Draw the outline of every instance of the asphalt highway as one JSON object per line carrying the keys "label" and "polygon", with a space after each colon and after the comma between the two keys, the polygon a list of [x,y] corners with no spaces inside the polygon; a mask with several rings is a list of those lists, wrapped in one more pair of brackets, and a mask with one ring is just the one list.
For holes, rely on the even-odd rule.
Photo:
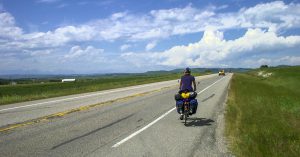
{"label": "asphalt highway", "polygon": [[[84,107],[88,105],[106,102],[128,97],[142,93],[146,93],[164,88],[168,88],[174,86],[178,86],[178,80],[173,80],[169,81],[166,81],[148,84],[114,89],[88,93],[72,95],[47,99],[38,100],[12,104],[6,105],[0,105],[0,127],[2,127],[10,124],[14,124],[26,121],[53,114],[70,110],[75,108]],[[199,80],[216,76],[214,75],[207,75],[205,76],[200,76]]]}
{"label": "asphalt highway", "polygon": [[[175,110],[174,94],[178,91],[178,84],[177,80],[112,90],[58,98],[1,106],[0,111],[0,156],[96,156],[110,156],[114,157],[133,156],[206,156],[230,156],[226,148],[226,143],[223,136],[224,122],[223,116],[228,87],[232,75],[218,76],[216,74],[197,78],[198,85],[197,90],[199,94],[197,98],[199,103],[197,113],[189,118],[187,125],[183,124]],[[83,110],[71,110],[75,108],[79,108]],[[102,105],[90,105],[98,103]],[[66,113],[65,110],[72,111]],[[54,114],[58,112],[64,114]],[[57,116],[47,116],[53,114]],[[109,101],[109,103],[102,103]]]}

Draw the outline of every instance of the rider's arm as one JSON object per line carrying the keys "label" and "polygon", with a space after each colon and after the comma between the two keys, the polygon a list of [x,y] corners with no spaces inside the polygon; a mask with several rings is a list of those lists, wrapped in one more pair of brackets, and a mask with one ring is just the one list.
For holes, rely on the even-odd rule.
{"label": "rider's arm", "polygon": [[179,90],[181,90],[182,82],[182,80],[180,80]]}
{"label": "rider's arm", "polygon": [[193,80],[194,90],[195,92],[196,90],[196,84],[195,80]]}

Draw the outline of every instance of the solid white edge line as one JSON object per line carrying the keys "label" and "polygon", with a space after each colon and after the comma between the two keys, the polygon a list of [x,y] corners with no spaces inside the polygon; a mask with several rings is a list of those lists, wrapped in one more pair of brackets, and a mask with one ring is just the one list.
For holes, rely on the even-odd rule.
{"label": "solid white edge line", "polygon": [[212,86],[220,81],[226,77],[222,77],[222,78],[218,80],[212,84],[202,90],[203,91],[198,92],[198,94],[202,93],[203,92]]}
{"label": "solid white edge line", "polygon": [[68,98],[56,100],[44,102],[27,105],[14,107],[10,108],[2,109],[0,109],[0,113],[2,111],[6,111],[16,109],[30,107],[42,105],[46,104],[59,102],[69,100],[77,99],[82,98],[89,97],[97,95],[101,95],[115,92],[119,92],[129,90],[150,86],[162,84],[165,82],[169,82],[178,81],[176,80],[171,80],[169,81],[159,82],[143,85],[139,85],[131,87],[125,87],[125,89],[113,90],[111,91],[98,93],[86,95],[75,97]]}
{"label": "solid white edge line", "polygon": [[13,107],[12,108],[0,109],[0,113],[2,111],[6,111],[16,109],[30,107],[46,104],[59,102],[69,100],[77,99],[82,98],[89,97],[97,95],[110,94],[108,93],[119,92],[129,90],[145,87],[154,85],[152,84],[148,85],[139,85],[135,87],[128,88],[124,87],[127,89],[114,90],[106,92],[97,93],[88,95],[86,95],[75,97],[68,98],[56,100],[44,102],[33,104],[21,106]]}
{"label": "solid white edge line", "polygon": [[[137,135],[151,126],[166,116],[174,110],[177,108],[175,107],[171,109],[162,115],[158,118],[153,121],[144,127],[137,131],[133,133],[127,137],[113,145],[112,148],[115,148],[119,146],[127,141]],[[203,92],[215,84],[220,81],[224,78],[226,77],[222,77],[222,78],[218,80],[212,84],[205,88],[197,94],[199,94]]]}
{"label": "solid white edge line", "polygon": [[161,119],[167,115],[175,109],[177,108],[175,107],[171,109],[165,113],[155,120],[139,130],[130,135],[114,145],[111,147],[115,147],[113,148],[117,147],[128,140],[137,135],[151,126]]}

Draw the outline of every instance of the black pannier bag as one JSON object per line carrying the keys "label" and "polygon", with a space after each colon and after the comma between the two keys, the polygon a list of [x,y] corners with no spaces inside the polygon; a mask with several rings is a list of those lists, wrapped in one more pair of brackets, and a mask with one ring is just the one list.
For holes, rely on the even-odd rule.
{"label": "black pannier bag", "polygon": [[182,94],[178,93],[176,94],[175,95],[175,100],[177,101],[182,99],[181,95]]}
{"label": "black pannier bag", "polygon": [[197,92],[190,92],[190,98],[195,99],[197,96]]}

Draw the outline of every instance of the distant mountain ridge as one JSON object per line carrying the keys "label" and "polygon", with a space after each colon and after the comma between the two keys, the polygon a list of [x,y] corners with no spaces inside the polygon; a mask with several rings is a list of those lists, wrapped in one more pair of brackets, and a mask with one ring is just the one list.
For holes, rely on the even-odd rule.
{"label": "distant mountain ridge", "polygon": [[[50,78],[48,79],[55,78],[73,78],[88,77],[92,77],[115,76],[119,76],[138,75],[149,75],[164,74],[177,73],[181,73],[185,70],[183,69],[176,69],[172,70],[163,70],[153,71],[149,71],[142,73],[118,73],[98,74],[52,74],[18,74],[4,75],[0,75],[0,79],[43,79]],[[219,70],[224,69],[226,73],[227,72],[231,71],[232,72],[242,72],[250,70],[250,68],[191,68],[192,73],[194,72],[201,73],[208,72],[217,73]]]}

